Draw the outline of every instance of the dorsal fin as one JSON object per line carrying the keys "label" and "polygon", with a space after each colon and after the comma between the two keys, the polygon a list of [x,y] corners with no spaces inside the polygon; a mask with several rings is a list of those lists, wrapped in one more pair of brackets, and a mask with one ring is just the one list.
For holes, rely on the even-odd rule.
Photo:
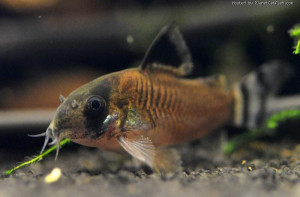
{"label": "dorsal fin", "polygon": [[183,76],[188,74],[192,72],[193,67],[192,58],[188,48],[179,30],[178,26],[173,24],[168,26],[163,27],[154,40],[148,49],[144,57],[140,66],[140,70],[164,70],[179,76]]}

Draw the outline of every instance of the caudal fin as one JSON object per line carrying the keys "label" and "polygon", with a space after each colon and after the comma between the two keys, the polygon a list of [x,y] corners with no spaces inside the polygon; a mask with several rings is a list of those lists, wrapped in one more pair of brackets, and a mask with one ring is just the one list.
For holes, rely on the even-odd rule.
{"label": "caudal fin", "polygon": [[234,112],[234,125],[240,127],[254,128],[258,126],[264,119],[267,112],[267,103],[275,97],[283,83],[289,78],[292,73],[290,66],[279,61],[274,61],[263,65],[255,71],[245,76],[242,81],[234,86],[235,103]]}

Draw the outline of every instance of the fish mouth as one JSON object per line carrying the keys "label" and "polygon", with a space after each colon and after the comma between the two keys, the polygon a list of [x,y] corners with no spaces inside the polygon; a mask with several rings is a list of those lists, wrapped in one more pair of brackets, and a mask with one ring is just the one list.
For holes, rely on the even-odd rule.
{"label": "fish mouth", "polygon": [[[27,135],[30,137],[45,137],[45,140],[42,149],[40,153],[42,154],[44,151],[47,145],[56,145],[56,152],[55,161],[57,158],[59,153],[60,145],[60,140],[61,140],[59,136],[59,132],[54,132],[56,131],[52,128],[51,127],[52,124],[49,124],[51,125],[47,128],[46,132],[40,134],[34,135]],[[49,142],[50,138],[53,141]]]}

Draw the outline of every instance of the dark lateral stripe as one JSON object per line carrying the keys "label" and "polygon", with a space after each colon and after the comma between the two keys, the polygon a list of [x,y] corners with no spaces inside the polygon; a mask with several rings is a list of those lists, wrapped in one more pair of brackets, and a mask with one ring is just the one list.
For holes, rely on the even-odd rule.
{"label": "dark lateral stripe", "polygon": [[150,85],[149,92],[149,94],[147,104],[147,109],[150,109],[152,105],[154,92],[153,87],[153,83],[151,78],[149,75],[148,81]]}
{"label": "dark lateral stripe", "polygon": [[168,94],[166,85],[163,86],[164,93],[162,94],[161,103],[161,104],[160,108],[165,109],[166,109],[165,106],[165,105],[167,98]]}
{"label": "dark lateral stripe", "polygon": [[178,102],[178,97],[177,90],[175,87],[173,90],[173,99],[171,108],[174,113],[175,111],[175,109]]}
{"label": "dark lateral stripe", "polygon": [[148,85],[147,78],[144,78],[143,82],[144,82],[145,91],[144,92],[142,101],[143,101],[142,105],[142,109],[145,109],[146,107],[146,106],[148,99],[148,93],[149,95],[148,90]]}
{"label": "dark lateral stripe", "polygon": [[[136,77],[135,80],[135,90],[138,94],[135,95],[139,95],[140,94],[139,83],[138,77]],[[135,102],[139,105],[140,104],[139,101],[140,98],[139,97],[135,97]]]}
{"label": "dark lateral stripe", "polygon": [[146,110],[149,118],[150,119],[150,123],[153,128],[156,127],[156,124],[153,117],[151,112],[149,111],[151,110]]}
{"label": "dark lateral stripe", "polygon": [[138,93],[139,91],[139,87],[138,86],[139,84],[137,76],[135,79],[135,89]]}
{"label": "dark lateral stripe", "polygon": [[159,108],[155,107],[154,112],[155,110],[156,119],[162,118],[161,117],[161,110]]}
{"label": "dark lateral stripe", "polygon": [[243,103],[243,114],[242,125],[246,125],[244,126],[248,125],[246,124],[248,120],[249,110],[248,111],[249,103],[249,93],[247,87],[246,88],[244,83],[243,85],[242,83],[241,88]]}
{"label": "dark lateral stripe", "polygon": [[155,108],[152,108],[151,111],[152,116],[154,119],[156,121],[158,117],[158,113],[157,115],[156,110]]}
{"label": "dark lateral stripe", "polygon": [[159,103],[161,95],[160,81],[157,79],[157,89],[155,93],[156,95],[154,103],[154,106],[157,108],[159,108]]}
{"label": "dark lateral stripe", "polygon": [[140,88],[139,91],[139,103],[138,101],[140,107],[142,104],[143,97],[144,93],[143,85],[143,81],[141,77],[139,77],[139,81],[138,79]]}
{"label": "dark lateral stripe", "polygon": [[166,111],[163,109],[157,109],[158,118],[157,120],[160,124],[159,126],[163,128],[167,128],[168,124],[168,115],[166,115]]}
{"label": "dark lateral stripe", "polygon": [[166,107],[168,111],[172,111],[170,107],[171,107],[172,102],[173,98],[174,100],[173,95],[174,97],[173,92],[173,87],[170,87],[168,90],[168,95],[166,103],[167,107]]}

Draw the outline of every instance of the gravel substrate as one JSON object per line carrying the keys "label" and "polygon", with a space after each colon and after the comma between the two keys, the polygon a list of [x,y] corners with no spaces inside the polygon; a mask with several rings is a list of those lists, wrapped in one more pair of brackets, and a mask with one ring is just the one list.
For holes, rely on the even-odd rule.
{"label": "gravel substrate", "polygon": [[[81,147],[73,144],[62,149],[56,163],[53,154],[34,165],[21,169],[10,176],[2,176],[0,180],[0,196],[22,196],[27,197],[41,196],[45,197],[50,196],[159,196],[250,196],[300,196],[300,146],[292,140],[283,139],[274,141],[254,141],[237,150],[229,157],[223,156],[219,142],[215,143],[209,140],[176,146],[183,160],[183,170],[177,174],[157,175],[145,166],[125,155],[100,151],[96,149]],[[45,183],[44,179],[54,167],[59,167],[62,171],[62,176],[58,181],[51,184]],[[2,172],[13,166],[17,162],[1,162],[0,168]],[[5,158],[9,153],[4,150],[1,154],[1,158]]]}

